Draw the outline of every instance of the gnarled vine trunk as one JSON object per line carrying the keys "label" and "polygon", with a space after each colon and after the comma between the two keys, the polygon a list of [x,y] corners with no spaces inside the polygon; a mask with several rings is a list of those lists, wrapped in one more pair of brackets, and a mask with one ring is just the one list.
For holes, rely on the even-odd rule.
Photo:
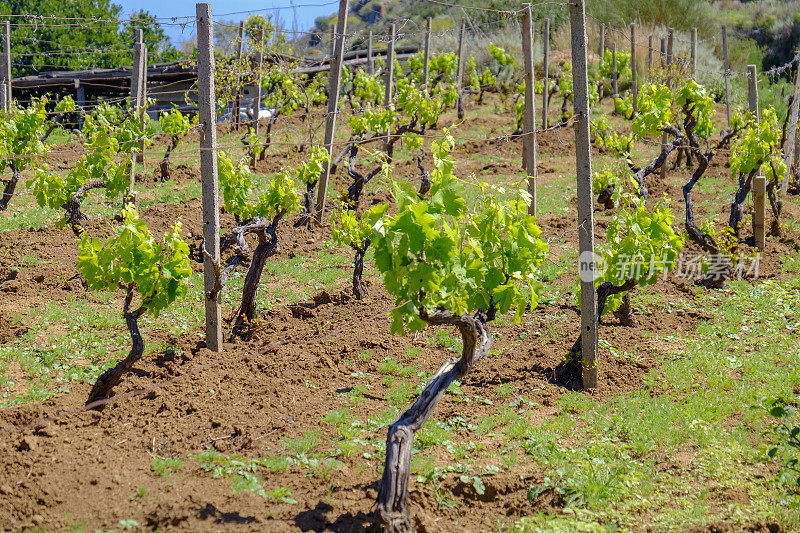
{"label": "gnarled vine trunk", "polygon": [[232,337],[242,337],[247,330],[255,317],[257,291],[261,276],[267,259],[279,251],[279,244],[276,232],[278,224],[284,213],[279,213],[271,222],[262,218],[255,219],[248,224],[249,228],[248,232],[256,234],[259,240],[259,244],[254,251],[249,269],[245,278],[241,302],[236,314],[236,320],[233,328]]}
{"label": "gnarled vine trunk", "polygon": [[172,151],[176,148],[179,141],[175,139],[172,139],[166,150],[164,155],[160,164],[160,180],[163,182],[170,178],[170,167],[169,162]]}
{"label": "gnarled vine trunk", "polygon": [[12,176],[8,182],[6,183],[2,197],[0,199],[0,211],[5,211],[10,203],[11,200],[14,194],[19,180],[21,176],[21,171],[12,168]]}
{"label": "gnarled vine trunk", "polygon": [[474,365],[487,355],[491,347],[492,339],[486,323],[488,318],[481,310],[473,316],[465,315],[458,316],[448,311],[439,310],[428,316],[421,316],[429,325],[455,325],[462,335],[463,349],[461,357],[448,359],[429,380],[426,386],[411,408],[404,412],[396,422],[389,427],[387,436],[385,466],[379,489],[376,516],[377,525],[387,532],[411,532],[413,528],[408,509],[408,489],[411,453],[414,435],[424,424],[435,408],[446,390],[454,380],[460,379],[470,371]]}
{"label": "gnarled vine trunk", "polygon": [[366,238],[361,247],[355,247],[354,269],[352,282],[353,284],[353,292],[354,296],[357,300],[361,300],[367,295],[362,280],[365,254],[371,243],[370,239]]}
{"label": "gnarled vine trunk", "polygon": [[[111,391],[121,380],[124,374],[130,371],[133,366],[141,357],[144,351],[144,342],[138,327],[138,320],[146,310],[143,306],[134,311],[130,311],[130,307],[133,297],[133,289],[131,285],[127,290],[124,306],[124,316],[131,338],[132,346],[127,357],[98,377],[90,393],[86,403],[88,405],[92,403],[109,397]],[[94,407],[100,410],[104,404],[100,404]]]}

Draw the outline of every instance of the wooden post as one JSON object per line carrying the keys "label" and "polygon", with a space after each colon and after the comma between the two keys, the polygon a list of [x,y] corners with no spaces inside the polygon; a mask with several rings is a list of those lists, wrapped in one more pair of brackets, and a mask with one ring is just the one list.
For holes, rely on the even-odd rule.
{"label": "wooden post", "polygon": [[523,4],[522,31],[523,62],[525,85],[525,107],[523,121],[523,166],[528,177],[529,191],[531,198],[528,213],[534,216],[538,216],[537,199],[537,165],[535,119],[535,81],[533,47],[533,32],[532,9],[530,4]]}
{"label": "wooden post", "polygon": [[263,60],[264,38],[264,27],[259,27],[257,35],[258,44],[256,52],[256,61],[257,66],[256,87],[253,108],[254,109],[253,124],[254,133],[258,136],[259,130],[260,118],[260,109],[262,97],[262,78]]}
{"label": "wooden post", "polygon": [[725,88],[726,110],[728,127],[730,127],[732,115],[731,114],[731,104],[730,71],[729,57],[728,52],[727,31],[726,26],[722,25],[722,46],[723,60],[724,76]]}
{"label": "wooden post", "polygon": [[394,44],[396,33],[396,26],[393,22],[390,27],[390,33],[389,40],[387,44],[386,63],[385,92],[384,104],[387,108],[391,104],[393,93],[394,52],[395,48]]}
{"label": "wooden post", "polygon": [[335,29],[332,25],[330,33],[330,41],[329,58],[332,58],[334,54],[335,48],[334,50],[335,42]]}
{"label": "wooden post", "polygon": [[424,54],[423,77],[423,85],[427,90],[429,78],[429,67],[430,45],[431,30],[432,24],[432,18],[427,16],[426,31],[424,45]]}
{"label": "wooden post", "polygon": [[636,115],[638,111],[638,83],[637,76],[636,53],[636,44],[635,23],[630,23],[630,37],[631,43],[630,54],[630,63],[632,79],[631,80],[633,115]]}
{"label": "wooden post", "polygon": [[319,224],[323,220],[330,171],[337,112],[337,106],[340,92],[341,70],[343,58],[347,16],[349,0],[339,0],[339,7],[336,32],[336,45],[330,67],[327,91],[328,99],[324,144],[329,156],[323,167],[322,175],[320,176],[316,204],[316,219]]}
{"label": "wooden post", "polygon": [[795,74],[795,87],[790,114],[790,120],[787,129],[787,140],[785,148],[785,162],[787,170],[781,183],[781,194],[786,195],[788,188],[789,176],[794,170],[798,155],[796,150],[797,128],[800,111],[800,65],[797,66]]}
{"label": "wooden post", "polygon": [[648,75],[649,77],[652,67],[653,45],[653,35],[648,36],[648,61],[647,65],[648,71]]}
{"label": "wooden post", "polygon": [[660,63],[662,70],[665,66],[666,50],[666,39],[662,37],[660,40]]}
{"label": "wooden post", "polygon": [[[130,104],[132,112],[135,116],[139,115],[141,102],[140,95],[141,87],[142,65],[141,65],[143,42],[143,29],[136,29],[135,38],[133,63],[131,71],[130,87],[131,95],[131,100]],[[132,196],[135,188],[136,161],[138,161],[138,157],[131,155],[129,192]]]}
{"label": "wooden post", "polygon": [[765,244],[765,217],[766,177],[762,175],[754,176],[753,183],[753,194],[754,206],[753,229],[755,244],[759,251],[763,251]]}
{"label": "wooden post", "polygon": [[597,64],[602,64],[605,48],[605,32],[606,28],[604,23],[601,23],[600,28],[600,36],[598,52],[599,58],[599,63]]}
{"label": "wooden post", "polygon": [[616,42],[612,44],[612,86],[613,98],[615,99],[619,96],[618,89],[618,80],[617,57],[617,53]]}
{"label": "wooden post", "polygon": [[367,61],[368,68],[368,72],[370,75],[374,75],[374,68],[373,45],[373,33],[370,29],[368,36]]}
{"label": "wooden post", "polygon": [[[766,177],[762,175],[754,176],[752,189],[754,203],[753,226],[754,239],[757,248],[763,252],[765,241],[765,207],[766,185]],[[757,74],[757,65],[748,65],[747,69],[748,85],[748,103],[750,112],[754,115],[756,123],[760,122],[758,99]]]}
{"label": "wooden post", "polygon": [[542,104],[542,129],[546,129],[548,125],[549,89],[549,54],[550,32],[550,18],[544,20],[543,41],[543,81]]}
{"label": "wooden post", "polygon": [[[144,132],[146,121],[149,118],[147,114],[147,80],[148,76],[147,63],[147,57],[148,57],[146,45],[142,42],[140,61],[141,66],[140,73],[140,86],[138,95],[139,103],[140,122],[141,130]],[[144,136],[139,141],[139,153],[137,153],[137,163],[144,164],[144,156],[146,144]]]}
{"label": "wooden post", "polygon": [[[216,122],[215,63],[213,44],[213,23],[211,5],[207,3],[197,3],[196,8],[197,24],[199,121],[202,126],[200,134],[200,157],[203,209],[203,247],[208,254],[204,258],[204,294],[209,295],[217,284],[213,266],[220,263],[220,233],[217,161]],[[206,345],[209,350],[219,352],[222,347],[222,324],[220,294],[214,299],[205,298],[206,328]]]}
{"label": "wooden post", "polygon": [[[666,45],[666,53],[665,58],[667,71],[667,85],[671,87],[671,79],[672,81],[671,71],[673,55],[674,33],[674,28],[668,28],[668,35]],[[660,169],[660,174],[662,181],[666,179],[667,169],[667,160],[665,159]],[[666,133],[662,133],[661,146],[662,150],[665,148],[668,142],[668,137]],[[665,42],[662,38],[662,53],[664,48]]]}
{"label": "wooden post", "polygon": [[465,29],[465,23],[462,21],[460,28],[458,50],[457,76],[456,85],[458,99],[457,104],[457,117],[460,121],[464,117],[463,104],[463,99],[462,95],[463,91],[462,87],[463,83],[463,75],[465,59],[463,56],[464,51],[463,49]]}
{"label": "wooden post", "polygon": [[691,48],[690,52],[691,56],[691,77],[694,78],[696,77],[697,41],[697,28],[692,28],[691,33]]}
{"label": "wooden post", "polygon": [[590,141],[588,81],[586,49],[585,10],[584,0],[573,0],[569,5],[570,15],[574,102],[577,187],[578,206],[579,260],[579,270],[581,282],[581,358],[583,389],[588,390],[597,388],[597,329],[598,325],[597,312],[597,298],[594,280],[594,234],[591,151]]}
{"label": "wooden post", "polygon": [[9,110],[12,99],[11,55],[10,34],[10,21],[3,21],[2,51],[2,58],[0,61],[0,76],[1,82],[4,88],[4,97],[0,103],[2,110]]}
{"label": "wooden post", "polygon": [[674,28],[668,28],[667,46],[667,50],[666,61],[668,66],[671,67],[673,62]]}
{"label": "wooden post", "polygon": [[[393,96],[393,87],[394,81],[393,77],[394,71],[394,44],[396,33],[396,26],[393,22],[390,27],[390,36],[387,48],[386,65],[387,65],[385,85],[385,92],[384,105],[387,109],[391,105]],[[388,148],[391,137],[391,132],[390,130],[386,132],[386,137],[384,141],[384,149],[388,152]]]}
{"label": "wooden post", "polygon": [[757,65],[748,65],[747,69],[748,85],[748,99],[749,111],[754,115],[756,122],[759,122],[758,89],[757,86]]}
{"label": "wooden post", "polygon": [[239,27],[237,48],[236,55],[237,81],[235,105],[233,112],[235,115],[232,121],[235,126],[236,131],[239,131],[241,127],[241,122],[240,118],[241,114],[241,78],[241,74],[238,70],[240,67],[244,49],[244,37],[245,25],[244,21],[241,21]]}
{"label": "wooden post", "polygon": [[76,92],[76,100],[77,106],[79,110],[78,123],[78,127],[81,131],[83,126],[84,120],[84,115],[86,103],[85,93],[85,89],[78,79],[74,79],[74,85]]}
{"label": "wooden post", "polygon": [[[601,23],[600,34],[599,54],[599,58],[598,67],[603,63],[605,48],[605,36],[606,28],[604,23]],[[604,97],[604,82],[601,78],[598,88],[598,92],[599,100],[602,101]]]}

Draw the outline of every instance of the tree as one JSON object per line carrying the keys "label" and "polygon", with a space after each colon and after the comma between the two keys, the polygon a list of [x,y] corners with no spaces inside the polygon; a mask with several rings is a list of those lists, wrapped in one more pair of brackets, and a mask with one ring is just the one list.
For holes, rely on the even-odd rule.
{"label": "tree", "polygon": [[[12,73],[14,77],[36,74],[41,71],[85,69],[91,67],[113,68],[132,64],[133,60],[131,50],[136,27],[144,29],[144,41],[147,46],[149,62],[177,61],[179,55],[153,16],[144,10],[133,14],[130,21],[123,23],[119,21],[121,7],[106,0],[78,0],[56,3],[45,0],[9,0],[0,4],[0,21],[9,19],[12,23],[11,32],[12,55],[14,59]],[[54,20],[26,20],[22,15],[35,15],[39,17],[54,17]]]}

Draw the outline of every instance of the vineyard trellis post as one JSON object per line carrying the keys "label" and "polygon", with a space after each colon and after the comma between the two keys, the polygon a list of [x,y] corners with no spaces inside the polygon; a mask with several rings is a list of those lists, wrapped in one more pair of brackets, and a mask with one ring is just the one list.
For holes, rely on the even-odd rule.
{"label": "vineyard trellis post", "polygon": [[337,106],[340,92],[341,80],[341,70],[343,59],[347,16],[348,12],[349,0],[339,0],[339,6],[336,29],[336,44],[333,57],[331,59],[327,89],[328,99],[324,145],[328,153],[328,157],[323,166],[322,174],[320,176],[315,209],[317,222],[321,224],[324,215],[325,205],[331,166],[331,159],[333,155],[333,144],[337,113]]}
{"label": "vineyard trellis post", "polygon": [[785,162],[787,170],[781,183],[781,194],[786,195],[788,189],[789,177],[791,173],[795,171],[798,156],[796,148],[797,132],[798,121],[800,112],[800,52],[799,50],[794,60],[797,62],[795,74],[795,86],[790,113],[790,121],[788,126],[787,139],[785,151]]}
{"label": "vineyard trellis post", "polygon": [[598,325],[597,312],[597,297],[594,281],[594,235],[590,125],[585,17],[585,7],[584,0],[574,0],[569,4],[570,16],[574,102],[576,163],[578,210],[579,258],[579,270],[581,281],[581,356],[582,382],[584,390],[595,389],[597,385],[597,329]]}
{"label": "vineyard trellis post", "polygon": [[426,89],[428,88],[429,74],[430,40],[431,36],[432,21],[432,17],[427,17],[426,26],[426,31],[424,43],[424,54],[423,77],[423,85]]}
{"label": "vineyard trellis post", "polygon": [[[130,105],[134,116],[138,116],[140,111],[141,101],[141,78],[143,73],[141,64],[143,43],[143,29],[136,29],[133,51],[133,63],[131,71],[130,86],[130,92],[131,96]],[[138,158],[132,155],[130,163],[130,178],[129,193],[132,197],[135,187],[136,163]]]}
{"label": "vineyard trellis post", "polygon": [[648,56],[647,71],[648,69],[647,75],[649,76],[652,69],[653,46],[653,37],[652,33],[648,38]]}
{"label": "vineyard trellis post", "polygon": [[618,89],[617,48],[616,41],[612,45],[612,89],[613,97],[615,100],[619,97]]}
{"label": "vineyard trellis post", "polygon": [[198,60],[198,93],[200,132],[200,159],[202,190],[203,216],[204,275],[206,347],[210,350],[218,353],[221,349],[222,329],[220,291],[212,298],[208,298],[213,292],[217,282],[214,265],[220,263],[220,239],[219,198],[217,167],[216,97],[214,81],[215,73],[215,62],[213,44],[213,21],[210,3],[197,3],[196,7]]}
{"label": "vineyard trellis post", "polygon": [[528,212],[536,217],[538,213],[537,202],[537,165],[535,119],[535,86],[532,9],[530,4],[524,4],[522,12],[522,41],[525,83],[525,106],[523,120],[523,129],[522,133],[523,139],[522,154],[523,166],[528,178],[528,186],[531,199]]}
{"label": "vineyard trellis post", "polygon": [[[141,131],[144,131],[147,118],[147,86],[148,72],[147,65],[148,57],[146,45],[142,42],[141,46],[140,63],[141,67],[139,97],[139,110]],[[144,136],[139,139],[139,151],[137,154],[137,162],[143,164],[146,144]]]}
{"label": "vineyard trellis post", "polygon": [[[668,28],[668,34],[666,42],[666,49],[664,38],[661,42],[662,50],[662,61],[666,61],[667,77],[666,75],[667,86],[671,88],[672,84],[672,77],[671,73],[673,56],[674,32],[674,28]],[[666,178],[667,168],[666,157],[660,169],[660,176],[663,182]],[[668,141],[668,136],[666,132],[663,132],[661,140],[661,150],[665,151]]]}
{"label": "vineyard trellis post", "polygon": [[[605,49],[605,41],[606,27],[604,23],[601,23],[600,31],[600,35],[599,50],[598,49],[599,57],[598,66],[602,65]],[[604,85],[601,81],[598,88],[599,100],[602,101],[604,94]]]}
{"label": "vineyard trellis post", "polygon": [[691,77],[696,78],[697,49],[697,28],[692,28],[691,33],[691,47],[690,51],[691,69]]}
{"label": "vineyard trellis post", "polygon": [[731,74],[730,67],[728,49],[727,29],[724,24],[722,27],[722,48],[724,73],[723,73],[725,88],[725,97],[727,121],[728,127],[730,127],[732,115],[731,114],[731,97],[730,74]]}
{"label": "vineyard trellis post", "polygon": [[4,111],[9,109],[12,101],[11,70],[11,57],[10,34],[10,21],[3,21],[2,49],[2,58],[0,61],[0,75],[3,94],[0,97],[0,104]]}
{"label": "vineyard trellis post", "polygon": [[[385,94],[384,105],[388,109],[391,105],[393,96],[394,72],[394,59],[396,31],[396,23],[391,23],[390,30],[389,40],[387,44],[386,67]],[[384,148],[388,153],[389,143],[391,139],[391,132],[389,129],[386,133],[386,137],[384,143]]]}
{"label": "vineyard trellis post", "polygon": [[666,40],[663,36],[660,40],[660,65],[663,70],[665,66],[666,50]]}
{"label": "vineyard trellis post", "polygon": [[544,22],[543,39],[543,76],[542,107],[542,129],[546,129],[548,126],[548,118],[547,120],[549,103],[549,58],[550,36],[550,19],[546,18]]}
{"label": "vineyard trellis post", "polygon": [[84,121],[84,116],[86,104],[85,87],[81,83],[79,79],[74,79],[74,86],[76,93],[76,100],[77,108],[79,112],[78,117],[78,126],[79,130],[82,130]]}
{"label": "vineyard trellis post", "polygon": [[260,25],[257,35],[257,45],[255,62],[257,66],[256,86],[253,104],[253,126],[254,132],[257,136],[259,134],[260,112],[262,96],[263,57],[264,41],[264,28]]}
{"label": "vineyard trellis post", "polygon": [[330,32],[330,41],[329,54],[329,58],[332,58],[334,56],[335,48],[335,27],[332,26]]}
{"label": "vineyard trellis post", "polygon": [[[754,205],[753,224],[754,242],[759,251],[763,251],[765,242],[765,207],[766,185],[766,177],[760,174],[753,177],[753,184],[752,188]],[[759,121],[758,91],[757,80],[757,65],[748,65],[747,69],[748,85],[748,104],[749,108],[757,124]]]}
{"label": "vineyard trellis post", "polygon": [[373,46],[373,33],[371,29],[368,34],[367,57],[367,65],[369,75],[374,75],[374,69]]}
{"label": "vineyard trellis post", "polygon": [[635,23],[630,23],[630,36],[631,46],[630,51],[631,55],[630,60],[632,80],[632,100],[633,114],[636,115],[638,111],[638,87],[636,61],[636,46]]}
{"label": "vineyard trellis post", "polygon": [[244,51],[244,38],[245,24],[242,20],[239,25],[238,34],[238,38],[236,55],[237,73],[236,77],[237,79],[236,93],[233,122],[236,131],[240,131],[241,127],[241,119],[240,121],[241,111],[242,92],[241,81],[242,76],[239,69]]}
{"label": "vineyard trellis post", "polygon": [[748,90],[748,102],[749,110],[754,116],[757,123],[759,121],[758,90],[757,85],[757,66],[753,64],[747,66]]}
{"label": "vineyard trellis post", "polygon": [[460,121],[464,117],[463,104],[463,82],[464,62],[465,60],[463,56],[464,52],[463,47],[464,43],[465,23],[463,20],[460,27],[458,49],[457,76],[456,82],[457,96],[457,117]]}

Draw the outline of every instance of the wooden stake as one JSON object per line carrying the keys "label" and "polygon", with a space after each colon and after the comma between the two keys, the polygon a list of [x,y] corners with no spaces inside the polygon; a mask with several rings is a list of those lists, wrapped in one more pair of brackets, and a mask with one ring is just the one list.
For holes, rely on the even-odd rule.
{"label": "wooden stake", "polygon": [[[387,108],[391,105],[393,96],[393,88],[394,80],[393,76],[394,70],[394,52],[395,48],[394,44],[396,35],[396,26],[393,22],[390,27],[390,36],[387,49],[386,63],[387,67],[386,73],[384,106]],[[389,143],[391,138],[391,131],[387,131],[384,143],[384,149],[388,152]]]}
{"label": "wooden stake", "polygon": [[728,51],[727,31],[726,26],[722,25],[722,48],[723,58],[724,76],[725,88],[726,110],[728,127],[731,127],[731,120],[732,116],[731,111],[730,67]]}
{"label": "wooden stake", "polygon": [[[147,114],[147,81],[148,77],[147,60],[148,53],[146,45],[142,42],[140,61],[141,66],[140,75],[139,101],[140,125],[142,132],[145,128],[146,120],[149,118]],[[139,153],[137,153],[137,163],[144,164],[144,159],[146,143],[143,136],[139,141]]]}
{"label": "wooden stake", "polygon": [[[605,38],[606,28],[604,23],[602,22],[600,32],[599,57],[598,67],[603,63],[605,48]],[[601,79],[599,84],[598,89],[599,100],[602,101],[604,97],[604,80]]]}
{"label": "wooden stake", "polygon": [[585,10],[584,0],[573,0],[569,5],[570,17],[573,75],[577,186],[578,208],[579,258],[579,269],[581,281],[581,357],[583,389],[588,390],[597,388],[597,347],[598,339],[597,298],[594,281],[594,232],[590,130],[589,123],[590,119],[586,49]]}
{"label": "wooden stake", "polygon": [[85,88],[78,79],[74,79],[74,85],[76,92],[76,101],[79,112],[78,120],[78,124],[79,130],[82,130],[83,125],[84,121],[84,115],[86,103]]}
{"label": "wooden stake", "polygon": [[463,104],[463,87],[462,89],[463,81],[463,75],[465,59],[463,56],[464,51],[463,49],[465,29],[465,23],[462,21],[460,28],[458,50],[457,76],[456,85],[458,98],[457,105],[457,117],[460,121],[464,117]]}
{"label": "wooden stake", "polygon": [[349,0],[339,0],[336,34],[336,44],[334,54],[331,61],[327,91],[328,99],[324,144],[329,156],[323,167],[322,175],[320,176],[316,202],[316,219],[319,224],[323,219],[330,172],[337,113],[337,106],[340,92],[341,72],[344,50],[344,45]]}
{"label": "wooden stake", "polygon": [[[787,126],[787,140],[785,148],[785,162],[787,170],[781,183],[781,187],[780,191],[782,195],[786,194],[788,189],[789,177],[794,170],[798,156],[797,152],[795,148],[797,136],[797,128],[800,111],[800,66],[798,66],[795,73],[795,87],[790,114],[790,120]],[[800,59],[797,55],[795,59]]]}
{"label": "wooden stake", "polygon": [[370,29],[368,36],[367,60],[368,68],[368,72],[370,75],[374,75],[374,68],[373,45],[373,33]]}
{"label": "wooden stake", "polygon": [[660,63],[662,70],[665,66],[666,50],[666,39],[662,37],[660,40]]}
{"label": "wooden stake", "polygon": [[765,218],[766,176],[760,175],[753,178],[753,194],[754,206],[753,229],[755,244],[759,251],[763,251],[765,244]]}
{"label": "wooden stake", "polygon": [[697,40],[697,28],[692,28],[691,33],[691,74],[692,78],[696,78]]}
{"label": "wooden stake", "polygon": [[2,51],[2,57],[0,60],[0,78],[2,82],[4,94],[4,98],[0,99],[0,105],[3,110],[8,110],[11,104],[12,98],[11,55],[10,34],[10,21],[3,21]]}
{"label": "wooden stake", "polygon": [[253,125],[254,133],[258,136],[260,121],[260,109],[262,97],[262,81],[264,38],[264,27],[259,27],[257,35],[258,44],[256,52],[257,75],[256,87],[253,106],[254,110]]}
{"label": "wooden stake", "polygon": [[602,64],[604,54],[605,50],[605,35],[606,27],[604,23],[601,23],[600,30],[600,36],[598,52],[599,58],[599,63],[597,64]]}
{"label": "wooden stake", "polygon": [[667,47],[667,54],[666,59],[668,67],[671,66],[673,61],[674,29],[672,28],[668,28]]}
{"label": "wooden stake", "polygon": [[754,116],[757,123],[759,122],[758,89],[757,84],[757,65],[748,65],[747,69],[748,85],[748,100],[749,110]]}
{"label": "wooden stake", "polygon": [[549,91],[549,54],[550,32],[550,20],[549,18],[544,21],[543,40],[543,80],[542,103],[542,129],[546,129],[548,127],[548,123]]}
{"label": "wooden stake", "polygon": [[529,189],[531,200],[528,212],[533,216],[538,216],[537,199],[537,156],[535,122],[535,81],[533,47],[533,28],[532,9],[530,4],[523,4],[522,17],[522,32],[523,64],[525,80],[525,107],[523,121],[523,167],[528,177]]}
{"label": "wooden stake", "polygon": [[632,78],[631,82],[632,96],[633,115],[636,115],[638,111],[638,83],[637,76],[636,53],[636,44],[635,23],[630,23],[630,37],[631,43],[630,54],[630,62]]}
{"label": "wooden stake", "polygon": [[[237,71],[237,91],[234,110],[235,115],[232,122],[235,126],[236,131],[240,131],[241,126],[241,122],[240,118],[241,114],[241,100],[242,95],[241,78],[241,73]],[[240,67],[244,49],[244,39],[245,25],[244,21],[241,21],[239,26],[238,35],[238,39],[236,55],[237,70]]]}
{"label": "wooden stake", "polygon": [[335,38],[335,29],[332,25],[330,33],[330,41],[329,58],[332,58],[334,54]]}
{"label": "wooden stake", "polygon": [[618,80],[617,57],[617,53],[616,42],[612,44],[612,86],[613,98],[615,99],[619,97],[618,88]]}
{"label": "wooden stake", "polygon": [[[130,87],[131,95],[131,99],[130,106],[135,117],[140,113],[141,100],[140,96],[141,88],[141,78],[143,74],[142,63],[143,33],[143,29],[136,29],[135,38],[133,63],[131,71]],[[129,194],[133,195],[135,184],[136,162],[139,158],[131,155],[130,173]]]}
{"label": "wooden stake", "polygon": [[427,17],[425,38],[424,45],[424,54],[423,77],[423,85],[426,89],[428,87],[429,75],[429,66],[430,46],[430,42],[432,23],[432,17]]}
{"label": "wooden stake", "polygon": [[648,36],[648,61],[647,65],[648,71],[648,76],[649,76],[652,69],[653,44],[653,35]]}
{"label": "wooden stake", "polygon": [[[214,83],[215,73],[215,62],[213,46],[213,23],[211,5],[207,3],[197,3],[196,8],[197,24],[199,120],[202,127],[200,134],[200,158],[203,205],[203,246],[208,255],[204,256],[204,287],[206,296],[212,292],[216,284],[214,265],[220,262],[220,233],[217,161],[216,120],[216,96]],[[219,352],[222,347],[222,322],[220,296],[213,299],[205,298],[206,328],[206,345],[209,350]]]}

